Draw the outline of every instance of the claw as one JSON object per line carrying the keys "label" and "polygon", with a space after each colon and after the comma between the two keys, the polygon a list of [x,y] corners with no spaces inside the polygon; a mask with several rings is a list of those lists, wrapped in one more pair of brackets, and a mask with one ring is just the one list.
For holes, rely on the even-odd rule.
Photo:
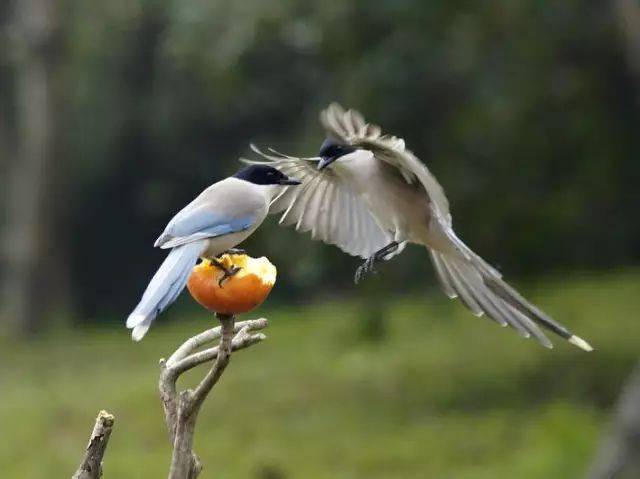
{"label": "claw", "polygon": [[355,274],[354,279],[355,284],[358,284],[366,274],[371,273],[376,273],[375,267],[375,263],[378,261],[384,260],[386,257],[398,249],[399,245],[398,241],[394,241],[380,250],[375,253],[364,261],[364,263],[358,267]]}
{"label": "claw", "polygon": [[354,279],[355,284],[359,284],[359,283],[366,274],[376,271],[374,269],[375,263],[377,259],[375,255],[369,258],[361,265],[357,268]]}
{"label": "claw", "polygon": [[223,287],[223,283],[231,277],[235,276],[242,268],[234,265],[231,269],[228,269],[221,263],[216,259],[210,259],[211,263],[219,269],[223,271],[223,276],[219,279],[218,284],[221,289]]}
{"label": "claw", "polygon": [[241,269],[240,267],[234,266],[230,269],[225,269],[224,268],[222,277],[219,279],[218,284],[220,288],[223,288],[223,283],[229,279],[230,278],[236,275]]}

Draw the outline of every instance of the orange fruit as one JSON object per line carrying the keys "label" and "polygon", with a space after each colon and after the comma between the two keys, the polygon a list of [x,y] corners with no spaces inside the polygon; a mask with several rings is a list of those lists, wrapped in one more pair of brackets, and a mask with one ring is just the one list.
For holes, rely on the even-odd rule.
{"label": "orange fruit", "polygon": [[194,267],[187,283],[188,289],[194,299],[205,308],[211,311],[222,314],[236,314],[248,312],[258,306],[266,299],[275,283],[277,271],[274,265],[265,257],[255,258],[245,255],[233,255],[225,254],[217,260],[230,270],[235,266],[241,268],[235,275],[227,278],[220,287],[219,282],[223,275],[223,271],[206,259]]}

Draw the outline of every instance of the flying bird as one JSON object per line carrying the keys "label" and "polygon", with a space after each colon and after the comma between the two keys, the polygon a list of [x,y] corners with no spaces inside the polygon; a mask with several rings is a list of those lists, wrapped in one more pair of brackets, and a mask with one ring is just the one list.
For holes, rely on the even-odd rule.
{"label": "flying bird", "polygon": [[141,340],[158,314],[167,309],[176,299],[184,288],[194,265],[200,257],[208,258],[224,272],[220,282],[237,273],[238,269],[227,270],[215,257],[231,250],[247,238],[258,228],[268,214],[268,207],[274,196],[279,193],[283,186],[290,187],[301,183],[269,165],[252,165],[242,169],[232,176],[210,186],[173,217],[155,243],[155,247],[171,250],[166,258],[149,283],[139,303],[126,320],[126,328],[133,329],[132,338],[137,341]]}
{"label": "flying bird", "polygon": [[292,174],[301,179],[304,185],[296,189],[286,188],[275,198],[270,207],[270,213],[281,214],[280,223],[294,226],[299,232],[311,232],[311,237],[337,246],[345,252],[366,259],[356,272],[356,283],[381,260],[387,260],[400,253],[409,242],[426,247],[443,290],[449,298],[458,298],[476,316],[486,316],[503,326],[511,326],[523,337],[534,337],[544,346],[552,349],[552,344],[541,330],[540,326],[566,339],[571,343],[589,352],[591,346],[529,302],[501,278],[501,274],[468,247],[454,232],[449,203],[442,187],[426,166],[408,149],[401,138],[383,134],[379,126],[367,123],[358,111],[346,110],[334,103],[319,115],[328,138],[322,143],[318,157],[302,158],[286,155],[272,150],[268,153],[252,148],[268,161],[246,161],[252,164],[268,164],[287,174]]}

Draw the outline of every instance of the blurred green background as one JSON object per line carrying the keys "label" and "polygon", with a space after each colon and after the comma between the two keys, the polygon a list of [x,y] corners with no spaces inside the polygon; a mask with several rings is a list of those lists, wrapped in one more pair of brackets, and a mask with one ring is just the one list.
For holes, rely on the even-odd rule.
{"label": "blurred green background", "polygon": [[0,364],[0,465],[5,477],[48,477],[70,475],[80,458],[95,412],[104,407],[118,418],[107,457],[105,477],[159,477],[167,471],[170,453],[156,391],[157,358],[168,355],[182,340],[212,323],[186,294],[160,319],[142,344],[132,344],[122,323],[165,254],[151,246],[171,216],[205,187],[235,171],[250,142],[300,155],[314,155],[324,137],[317,120],[319,110],[333,100],[357,109],[388,132],[402,137],[438,178],[449,195],[458,234],[548,312],[596,346],[589,355],[560,342],[551,352],[471,315],[439,293],[424,249],[411,247],[358,288],[351,283],[357,260],[267,220],[245,246],[254,256],[267,255],[279,269],[278,285],[260,312],[270,318],[269,341],[239,355],[203,410],[195,444],[206,466],[203,477],[304,478],[407,478],[584,477],[621,388],[637,357],[640,263],[640,6],[636,0],[377,1],[201,0],[14,0],[0,3],[0,161],[2,222]]}

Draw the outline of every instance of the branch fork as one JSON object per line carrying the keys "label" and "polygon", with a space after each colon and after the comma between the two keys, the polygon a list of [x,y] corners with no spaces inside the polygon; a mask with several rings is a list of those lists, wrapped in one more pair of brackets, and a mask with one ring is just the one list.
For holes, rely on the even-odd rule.
{"label": "branch fork", "polygon": [[[254,332],[267,327],[268,321],[263,318],[235,323],[235,316],[216,314],[221,326],[207,330],[187,340],[167,359],[160,359],[160,368],[159,391],[163,406],[169,437],[173,445],[173,451],[169,479],[195,479],[202,471],[202,464],[193,450],[193,439],[198,414],[207,396],[220,379],[230,360],[232,351],[244,349],[262,341],[267,337],[263,334]],[[176,383],[183,373],[212,360],[212,366],[200,383],[193,389],[188,389],[178,392]],[[200,348],[220,338],[219,345],[204,349]]]}

